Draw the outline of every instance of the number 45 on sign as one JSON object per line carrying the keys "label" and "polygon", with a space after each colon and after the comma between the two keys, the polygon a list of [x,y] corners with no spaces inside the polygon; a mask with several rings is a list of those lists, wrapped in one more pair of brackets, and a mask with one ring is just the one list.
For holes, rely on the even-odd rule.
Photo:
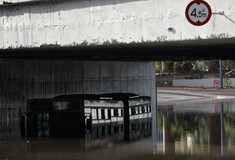
{"label": "number 45 on sign", "polygon": [[212,13],[210,5],[206,2],[202,0],[195,0],[191,2],[190,2],[187,7],[185,13],[187,20],[193,25],[197,26],[201,26],[205,24],[210,20]]}

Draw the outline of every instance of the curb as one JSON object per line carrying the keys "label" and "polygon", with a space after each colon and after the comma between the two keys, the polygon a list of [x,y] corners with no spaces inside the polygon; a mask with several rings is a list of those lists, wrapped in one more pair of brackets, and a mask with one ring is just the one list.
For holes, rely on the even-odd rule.
{"label": "curb", "polygon": [[157,90],[157,93],[162,93],[171,94],[186,95],[195,96],[207,98],[214,99],[234,99],[235,97],[235,96],[231,96],[219,95],[213,95],[205,94],[195,93],[184,91],[178,91],[162,90]]}

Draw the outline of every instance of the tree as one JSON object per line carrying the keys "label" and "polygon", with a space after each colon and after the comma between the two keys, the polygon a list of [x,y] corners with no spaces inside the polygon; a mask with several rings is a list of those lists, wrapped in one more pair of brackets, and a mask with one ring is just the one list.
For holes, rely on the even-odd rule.
{"label": "tree", "polygon": [[209,60],[208,65],[208,71],[211,72],[218,72],[219,70],[219,61],[217,60]]}

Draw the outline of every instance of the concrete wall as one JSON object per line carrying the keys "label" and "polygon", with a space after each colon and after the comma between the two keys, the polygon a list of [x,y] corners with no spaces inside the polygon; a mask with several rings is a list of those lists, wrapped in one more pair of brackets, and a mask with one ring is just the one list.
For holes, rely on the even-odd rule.
{"label": "concrete wall", "polygon": [[[152,106],[157,106],[156,105],[155,68],[155,62],[120,62],[108,61],[110,62],[102,61],[97,62],[91,61],[66,61],[38,60],[2,60],[0,64],[0,138],[7,135],[9,130],[10,137],[17,134],[11,130],[16,130],[19,136],[19,130],[15,127],[19,127],[18,123],[20,112],[26,109],[26,105],[27,99],[38,98],[50,98],[60,94],[93,93],[95,94],[113,92],[129,92],[138,94],[144,96],[152,96]],[[153,107],[153,113],[156,113],[156,108]]]}
{"label": "concrete wall", "polygon": [[[1,6],[0,11],[0,48],[38,47],[46,45],[72,46],[93,44],[97,45],[110,43],[114,44],[119,43],[144,42],[175,41],[179,40],[200,39],[222,38],[235,37],[235,32],[234,28],[235,24],[235,0],[206,0],[211,6],[213,12],[219,12],[224,11],[225,15],[213,15],[208,24],[198,27],[192,25],[185,19],[185,8],[192,0],[147,0],[143,1],[139,0],[80,0],[82,1],[70,0],[68,1],[62,0],[56,1],[48,1],[40,3],[26,3],[10,6]],[[172,31],[167,30],[172,27]]]}
{"label": "concrete wall", "polygon": [[[175,86],[193,87],[219,87],[220,85],[220,79],[216,78],[212,78],[208,79],[181,79],[173,80],[172,85]],[[235,85],[235,78],[225,78],[224,81],[224,87],[234,87]]]}
{"label": "concrete wall", "polygon": [[[10,3],[21,3],[24,2],[22,3],[29,2],[34,2],[38,0],[4,0],[5,2]],[[4,4],[3,0],[0,2],[0,5],[4,5]]]}

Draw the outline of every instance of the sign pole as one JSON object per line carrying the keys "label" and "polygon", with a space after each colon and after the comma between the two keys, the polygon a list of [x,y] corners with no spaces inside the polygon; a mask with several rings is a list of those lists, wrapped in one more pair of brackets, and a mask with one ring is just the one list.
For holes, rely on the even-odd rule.
{"label": "sign pole", "polygon": [[219,61],[220,69],[220,89],[224,89],[223,84],[223,69],[222,60]]}

